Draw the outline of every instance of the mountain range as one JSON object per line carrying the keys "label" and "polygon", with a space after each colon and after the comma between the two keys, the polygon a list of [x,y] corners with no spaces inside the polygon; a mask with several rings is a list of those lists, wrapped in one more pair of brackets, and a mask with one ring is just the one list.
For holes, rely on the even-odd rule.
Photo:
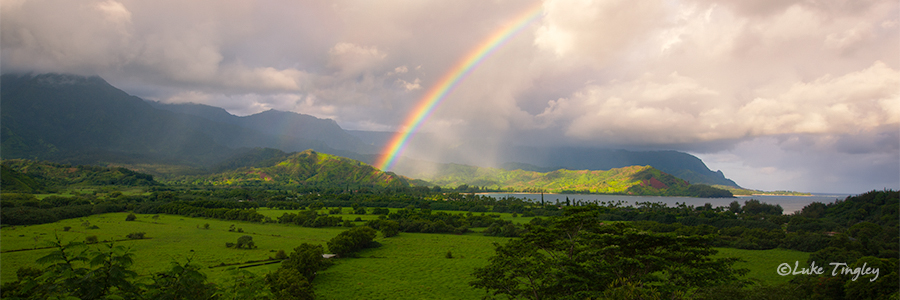
{"label": "mountain range", "polygon": [[[393,133],[343,130],[335,121],[296,113],[271,110],[248,116],[235,116],[221,108],[198,104],[169,104],[143,100],[112,86],[100,77],[63,74],[4,74],[0,79],[0,153],[3,159],[22,158],[77,164],[144,166],[152,165],[178,166],[143,170],[156,175],[171,173],[209,174],[236,167],[247,167],[245,158],[263,153],[259,148],[269,148],[287,152],[310,150],[354,159],[371,164],[377,159],[378,153]],[[639,151],[553,147],[542,148],[514,146],[503,150],[507,161],[502,167],[508,170],[546,172],[559,169],[580,170],[604,170],[634,166],[650,166],[693,183],[699,183],[738,186],[719,172],[713,172],[699,159],[689,154],[675,151]],[[444,169],[445,162],[430,162],[401,158],[392,171],[413,178],[422,178],[424,169]]]}

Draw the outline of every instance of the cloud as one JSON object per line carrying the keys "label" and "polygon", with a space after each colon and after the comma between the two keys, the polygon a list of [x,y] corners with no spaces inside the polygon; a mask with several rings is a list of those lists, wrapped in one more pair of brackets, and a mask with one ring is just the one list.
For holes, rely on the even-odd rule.
{"label": "cloud", "polygon": [[712,169],[726,170],[726,175],[744,187],[765,190],[791,190],[826,193],[860,193],[875,189],[896,188],[900,178],[900,153],[897,149],[898,141],[896,127],[876,134],[892,135],[885,147],[877,151],[857,151],[847,153],[839,141],[846,142],[856,140],[852,135],[818,135],[798,134],[752,138],[739,143],[730,150],[713,153],[694,153]]}
{"label": "cloud", "polygon": [[633,1],[617,0],[613,1],[544,1],[545,14],[542,25],[536,32],[535,44],[552,52],[559,57],[576,58],[602,65],[609,60],[620,56],[665,21],[665,15],[663,1]]}
{"label": "cloud", "polygon": [[900,82],[900,72],[890,68],[878,60],[869,68],[837,77],[826,75],[811,82],[801,82],[793,84],[790,88],[773,97],[764,97],[756,98],[739,109],[735,113],[749,125],[751,134],[758,135],[790,133],[844,133],[873,128],[890,124],[900,124]]}
{"label": "cloud", "polygon": [[[772,171],[800,177],[820,168],[788,162],[797,153],[819,153],[802,162],[812,164],[843,157],[880,171],[862,158],[883,160],[896,153],[896,133],[900,123],[900,25],[900,4],[895,1],[762,0],[588,1],[378,1],[291,1],[268,6],[256,1],[12,0],[0,2],[0,67],[5,72],[65,72],[101,76],[126,91],[149,99],[173,102],[198,102],[222,107],[241,116],[274,108],[330,118],[352,129],[397,130],[426,92],[469,52],[513,18],[537,3],[543,8],[542,16],[493,52],[454,87],[421,128],[432,134],[407,149],[435,160],[450,157],[465,161],[466,155],[453,153],[476,139],[481,148],[470,155],[473,162],[503,158],[498,145],[539,141],[562,145],[685,150],[747,161],[728,165],[766,179]],[[737,148],[747,144],[786,158],[769,163]]]}
{"label": "cloud", "polygon": [[329,64],[337,69],[345,76],[353,76],[365,71],[370,71],[386,58],[386,55],[375,47],[370,47],[360,46],[350,43],[342,42],[337,44],[329,50]]}

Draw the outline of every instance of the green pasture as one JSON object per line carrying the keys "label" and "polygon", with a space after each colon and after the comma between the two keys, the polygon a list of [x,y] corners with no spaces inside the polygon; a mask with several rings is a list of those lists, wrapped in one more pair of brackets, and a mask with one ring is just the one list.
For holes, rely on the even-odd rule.
{"label": "green pasture", "polygon": [[[173,261],[183,262],[188,259],[201,266],[212,282],[225,286],[230,278],[228,269],[237,266],[247,266],[248,262],[270,259],[279,249],[288,252],[303,242],[322,245],[347,228],[306,228],[293,225],[248,223],[167,215],[137,215],[137,221],[124,221],[128,213],[110,213],[40,225],[3,227],[0,234],[0,282],[15,281],[18,267],[29,266],[41,268],[35,261],[48,253],[52,249],[39,249],[47,246],[58,237],[64,244],[70,241],[84,241],[87,236],[96,236],[101,241],[112,241],[117,245],[129,247],[134,254],[134,270],[144,276],[167,269]],[[474,232],[465,235],[405,233],[386,239],[379,236],[376,240],[382,246],[360,252],[357,258],[341,258],[335,260],[335,265],[319,273],[314,282],[316,293],[324,299],[466,299],[481,298],[485,292],[468,287],[473,269],[487,264],[487,259],[493,255],[493,243],[504,243],[507,238],[489,237]],[[780,276],[775,272],[779,264],[799,261],[802,266],[808,257],[808,253],[780,249],[766,250],[744,250],[718,247],[717,257],[738,257],[744,259],[736,266],[749,269],[748,279],[774,284],[788,282],[793,276]],[[225,242],[235,242],[241,235],[251,235],[258,248],[250,250],[225,248]],[[352,215],[350,208],[344,208],[339,216],[350,221],[358,217],[364,220],[376,219],[377,215]],[[280,265],[276,264],[250,267],[245,269],[260,275],[273,271]],[[258,212],[274,218],[291,211],[262,208]],[[124,237],[132,232],[145,232],[147,238],[142,240],[129,240]],[[531,219],[504,213],[500,217],[522,223]],[[245,232],[230,232],[229,227],[233,224]],[[88,247],[103,247],[102,242]],[[448,250],[454,258],[446,258]],[[209,229],[203,229],[204,224],[209,224]],[[92,225],[100,228],[89,229]]]}
{"label": "green pasture", "polygon": [[[278,250],[284,250],[288,253],[303,242],[323,245],[345,228],[305,228],[293,225],[249,223],[185,217],[159,214],[156,220],[150,215],[139,215],[136,221],[124,221],[128,213],[110,213],[40,225],[3,227],[0,231],[0,252],[0,282],[15,281],[15,271],[22,266],[42,267],[34,262],[52,250],[46,249],[15,251],[47,247],[57,236],[64,244],[70,241],[84,241],[87,236],[95,235],[101,241],[113,241],[117,245],[123,245],[130,248],[134,254],[134,268],[141,276],[168,269],[172,260],[183,262],[188,259],[206,268],[204,272],[213,280],[219,279],[228,267],[215,267],[224,264],[229,265],[267,259],[274,256]],[[251,235],[258,248],[250,250],[225,248],[225,242],[235,242],[241,235]],[[140,240],[127,240],[124,236],[134,232],[145,232],[147,238]],[[242,229],[243,233],[228,231],[231,224]],[[203,225],[209,223],[209,229],[202,229]],[[72,227],[69,231],[63,231],[66,226]],[[95,225],[100,229],[87,229]],[[102,247],[101,243],[89,247]]]}
{"label": "green pasture", "polygon": [[[260,224],[165,215],[137,215],[137,221],[124,221],[128,213],[110,213],[40,225],[3,227],[0,233],[2,240],[0,244],[0,282],[16,281],[16,269],[26,266],[41,268],[35,261],[53,249],[31,249],[47,247],[58,237],[64,244],[70,241],[84,241],[85,237],[95,235],[101,241],[110,241],[130,248],[134,254],[134,270],[143,276],[168,269],[172,261],[184,262],[187,258],[204,267],[202,271],[215,283],[225,285],[230,278],[227,269],[250,261],[263,260],[273,257],[279,249],[288,252],[304,242],[322,245],[347,228],[306,228],[293,225],[273,224]],[[473,268],[485,265],[488,257],[493,255],[493,242],[505,242],[506,238],[488,237],[473,232],[465,235],[402,233],[386,239],[379,236],[376,240],[383,246],[361,252],[358,258],[344,258],[335,260],[336,264],[318,276],[314,285],[318,294],[326,299],[377,298],[413,299],[480,298],[482,292],[468,287]],[[251,235],[258,248],[251,250],[225,248],[225,242],[235,242],[241,235]],[[260,276],[278,268],[278,264],[246,268]],[[344,208],[343,218],[352,220],[359,216],[365,220],[377,218],[377,215],[349,215],[350,208]],[[146,240],[126,240],[125,235],[133,232],[146,232]],[[280,215],[288,211],[260,209],[260,213]],[[241,233],[228,231],[231,224],[245,232]],[[448,251],[454,255],[452,259],[445,258]],[[88,247],[103,247],[102,242]],[[205,224],[209,224],[209,229],[202,229]],[[95,225],[100,229],[87,229]]]}
{"label": "green pasture", "polygon": [[[486,265],[489,257],[493,255],[493,242],[505,243],[506,238],[488,237],[476,234],[457,235],[442,234],[402,233],[397,236],[385,239],[376,239],[383,245],[378,248],[365,250],[359,253],[359,258],[345,258],[336,260],[336,264],[317,276],[314,284],[316,293],[326,299],[479,299],[484,295],[484,291],[469,287],[468,282],[474,280],[471,274],[475,268]],[[448,250],[452,253],[452,258],[446,258]]]}
{"label": "green pasture", "polygon": [[793,275],[781,276],[777,274],[777,269],[780,264],[788,262],[793,268],[795,261],[799,261],[799,266],[803,267],[809,257],[810,253],[792,250],[779,249],[761,250],[748,250],[729,248],[715,248],[719,251],[714,257],[738,257],[745,261],[736,263],[735,267],[748,269],[749,271],[746,278],[762,283],[771,284],[777,284],[786,283],[791,280],[794,276],[806,276],[804,275]]}

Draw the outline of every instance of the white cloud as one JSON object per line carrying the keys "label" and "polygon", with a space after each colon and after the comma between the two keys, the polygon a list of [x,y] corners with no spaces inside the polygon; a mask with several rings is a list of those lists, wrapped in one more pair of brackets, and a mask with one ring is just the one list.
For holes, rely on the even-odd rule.
{"label": "white cloud", "polygon": [[634,44],[638,42],[654,29],[658,28],[665,19],[663,1],[626,1],[622,0],[608,1],[558,1],[553,0],[544,2],[545,14],[542,25],[536,33],[535,42],[539,47],[551,51],[560,58],[585,60],[601,66],[610,60],[620,56]]}
{"label": "white cloud", "polygon": [[[449,152],[473,136],[501,143],[549,139],[558,144],[639,146],[649,148],[701,149],[772,137],[815,135],[819,138],[800,140],[818,145],[832,157],[873,155],[891,143],[890,129],[900,126],[900,33],[900,4],[895,1],[762,0],[542,1],[543,17],[500,46],[449,93],[422,128],[447,138],[430,140],[418,153]],[[358,128],[397,129],[415,104],[461,59],[504,24],[536,3],[515,1],[380,1],[288,2],[275,6],[256,2],[99,0],[77,1],[38,0],[24,1],[0,1],[0,66],[5,71],[94,73],[143,97],[179,102],[188,101],[215,105],[243,115],[273,108],[327,117]],[[774,170],[803,177],[806,171],[789,171],[776,164],[755,164],[745,170],[761,175]],[[793,142],[765,142],[768,148],[789,149]],[[484,156],[501,155],[486,150]],[[734,152],[737,158],[751,153]]]}
{"label": "white cloud", "polygon": [[387,55],[374,46],[361,46],[350,43],[342,42],[337,44],[329,50],[330,57],[329,64],[338,69],[343,74],[347,76],[354,76],[367,71],[371,72],[373,68],[379,65]]}

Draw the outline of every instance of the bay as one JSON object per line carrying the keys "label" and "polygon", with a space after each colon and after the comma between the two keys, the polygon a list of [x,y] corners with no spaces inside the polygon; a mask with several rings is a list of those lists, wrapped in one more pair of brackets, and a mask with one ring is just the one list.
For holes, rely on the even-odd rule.
{"label": "bay", "polygon": [[733,198],[705,198],[683,197],[643,196],[584,194],[550,194],[518,193],[478,193],[496,198],[510,197],[523,198],[536,202],[540,202],[542,198],[546,203],[556,203],[557,200],[564,206],[565,200],[601,203],[615,203],[621,201],[621,206],[637,206],[640,202],[662,203],[672,207],[682,204],[697,207],[704,206],[707,202],[713,207],[728,206],[732,201],[737,201],[742,205],[748,200],[755,199],[772,205],[779,204],[783,209],[783,214],[790,214],[801,210],[807,205],[813,202],[829,203],[845,199],[849,194],[813,194],[809,196],[786,196],[764,195],[740,196]]}

